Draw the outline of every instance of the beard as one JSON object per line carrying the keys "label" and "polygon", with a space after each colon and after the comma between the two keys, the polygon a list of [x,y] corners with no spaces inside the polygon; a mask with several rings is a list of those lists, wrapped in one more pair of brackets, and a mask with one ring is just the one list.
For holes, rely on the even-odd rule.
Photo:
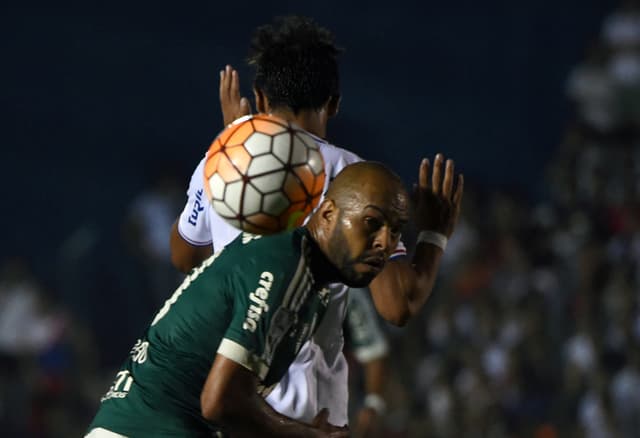
{"label": "beard", "polygon": [[359,288],[368,286],[370,282],[374,279],[377,274],[376,272],[361,272],[356,269],[356,264],[362,263],[361,257],[354,258],[350,256],[348,241],[341,227],[336,226],[333,231],[328,243],[329,258],[340,274],[342,283],[350,287]]}

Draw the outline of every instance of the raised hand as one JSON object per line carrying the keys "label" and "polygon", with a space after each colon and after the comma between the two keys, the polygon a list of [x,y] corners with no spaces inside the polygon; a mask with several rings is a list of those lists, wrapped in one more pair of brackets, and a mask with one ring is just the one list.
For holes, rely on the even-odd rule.
{"label": "raised hand", "polygon": [[[429,175],[431,166],[428,159],[423,159],[420,165],[418,184],[415,188],[413,196],[416,225],[419,231],[426,230],[443,234],[448,238],[453,233],[460,211],[464,187],[464,178],[462,174],[458,174],[456,187],[454,192],[454,162],[450,159],[445,161],[443,155],[438,153],[435,158],[430,182]],[[444,165],[444,176],[443,173],[443,163]]]}
{"label": "raised hand", "polygon": [[240,92],[239,79],[237,71],[231,66],[227,65],[224,70],[220,70],[219,96],[223,117],[223,121],[225,126],[229,125],[233,121],[245,115],[251,114],[251,107],[249,101],[246,97],[241,97]]}

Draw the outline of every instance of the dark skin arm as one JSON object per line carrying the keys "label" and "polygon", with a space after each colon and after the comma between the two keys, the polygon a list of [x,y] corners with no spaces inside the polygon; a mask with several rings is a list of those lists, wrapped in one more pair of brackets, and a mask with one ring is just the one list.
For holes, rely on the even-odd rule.
{"label": "dark skin arm", "polygon": [[201,394],[201,411],[204,418],[221,425],[235,438],[262,436],[263,437],[338,438],[345,438],[349,436],[347,429],[333,426],[327,422],[328,411],[324,410],[317,415],[312,424],[303,423],[282,415],[273,410],[257,393],[257,379],[254,374],[239,364],[218,353],[207,378]]}
{"label": "dark skin arm", "polygon": [[213,254],[212,244],[208,244],[203,246],[195,246],[184,240],[178,231],[177,227],[178,221],[176,220],[171,228],[170,237],[171,262],[175,268],[184,273],[188,273],[195,267],[199,265],[203,261]]}
{"label": "dark skin arm", "polygon": [[[429,297],[434,286],[443,251],[433,244],[422,242],[417,244],[412,260],[401,259],[388,262],[384,269],[369,285],[376,308],[383,318],[393,324],[401,326],[420,311]],[[417,229],[438,232],[449,238],[453,232],[459,215],[464,186],[463,176],[459,174],[455,192],[453,187],[454,173],[454,164],[452,160],[444,161],[444,157],[437,153],[430,183],[429,178],[430,164],[428,159],[422,161],[419,172],[419,181],[414,193],[414,212]],[[442,170],[444,164],[444,176]]]}

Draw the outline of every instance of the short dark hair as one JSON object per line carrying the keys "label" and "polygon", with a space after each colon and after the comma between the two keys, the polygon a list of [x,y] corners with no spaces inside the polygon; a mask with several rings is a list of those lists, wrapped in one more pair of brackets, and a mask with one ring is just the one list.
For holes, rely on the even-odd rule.
{"label": "short dark hair", "polygon": [[251,41],[248,62],[256,68],[254,83],[254,87],[264,93],[273,108],[288,108],[296,114],[301,110],[321,108],[330,98],[339,96],[339,77],[337,57],[341,51],[334,43],[334,38],[331,32],[317,24],[310,18],[298,16],[277,17],[272,24],[268,24],[257,28]]}

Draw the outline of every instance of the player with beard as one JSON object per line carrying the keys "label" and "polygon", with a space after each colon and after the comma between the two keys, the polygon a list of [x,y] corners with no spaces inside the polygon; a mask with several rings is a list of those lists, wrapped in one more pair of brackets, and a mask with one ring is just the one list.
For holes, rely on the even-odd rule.
{"label": "player with beard", "polygon": [[[256,71],[253,84],[256,108],[259,112],[273,114],[298,125],[314,137],[324,158],[327,184],[347,165],[362,160],[356,154],[328,143],[325,139],[328,120],[337,114],[340,98],[337,56],[339,52],[330,33],[310,20],[302,17],[286,17],[274,24],[258,28],[252,41],[249,61]],[[313,337],[306,343],[283,379],[267,394],[267,402],[280,413],[304,421],[311,421],[322,408],[329,408],[329,422],[336,425],[343,425],[348,423],[348,368],[343,353],[343,324],[347,310],[348,292],[344,284],[333,284],[327,315]],[[428,244],[417,253],[422,263],[418,270],[414,269],[400,241],[391,255],[392,261],[372,290],[375,307],[383,318],[400,326],[418,312],[428,297],[433,286],[444,244],[453,231],[459,206],[450,204],[451,192],[447,202],[440,202],[443,192],[434,193],[433,212],[440,219],[424,227],[423,242]],[[214,252],[223,248],[241,232],[218,217],[203,194],[203,159],[194,171],[187,194],[188,200],[171,233],[172,261],[182,272],[188,272]],[[228,66],[221,72],[220,95],[225,125],[250,111],[248,100],[240,96],[238,73]],[[441,188],[447,180],[442,175],[445,166],[450,185],[454,177],[453,162],[437,154],[433,171],[433,187]]]}
{"label": "player with beard", "polygon": [[[329,302],[329,284],[340,283],[353,287],[365,287],[383,271],[399,240],[402,229],[409,219],[410,201],[399,177],[379,163],[359,162],[345,168],[330,186],[325,198],[305,226],[289,232],[263,237],[248,235],[238,237],[222,251],[211,256],[193,271],[159,311],[141,339],[137,340],[107,393],[90,427],[87,438],[102,438],[183,436],[202,437],[226,434],[235,437],[347,437],[347,428],[333,426],[327,422],[327,411],[321,410],[309,424],[277,413],[261,396],[281,380],[301,347],[321,324]],[[462,197],[462,185],[453,192],[451,172],[447,172],[441,192],[447,196],[434,196],[434,188],[428,185],[429,164],[422,162],[414,200],[415,223],[418,227],[442,221],[441,210],[431,207],[436,198],[455,209]],[[420,253],[433,245],[419,241],[413,261],[418,272],[423,268]]]}

